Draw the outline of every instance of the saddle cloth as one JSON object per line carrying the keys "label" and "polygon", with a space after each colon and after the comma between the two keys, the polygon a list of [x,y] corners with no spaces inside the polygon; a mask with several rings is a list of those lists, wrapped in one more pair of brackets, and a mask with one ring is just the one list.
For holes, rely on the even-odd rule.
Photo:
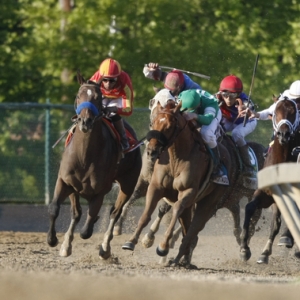
{"label": "saddle cloth", "polygon": [[[106,124],[118,141],[119,144],[120,142],[120,136],[119,134],[113,125],[109,120],[103,118],[104,123]],[[126,134],[130,147],[131,147],[136,144],[137,141],[127,128],[125,128]],[[65,142],[65,147],[67,147],[72,139],[74,133],[76,128],[76,125],[74,125],[69,131],[68,135]]]}

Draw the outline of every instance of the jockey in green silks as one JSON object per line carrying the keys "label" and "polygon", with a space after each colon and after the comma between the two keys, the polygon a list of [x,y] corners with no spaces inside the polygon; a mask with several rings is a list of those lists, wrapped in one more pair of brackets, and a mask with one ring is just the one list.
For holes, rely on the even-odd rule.
{"label": "jockey in green silks", "polygon": [[221,120],[222,116],[221,112],[218,105],[218,100],[211,94],[204,90],[198,89],[196,90],[187,90],[180,93],[178,97],[178,101],[181,101],[181,110],[184,110],[184,115],[185,119],[189,121],[192,120],[196,121],[198,127],[201,128],[200,132],[205,143],[210,149],[213,157],[214,163],[214,168],[212,174],[212,181],[224,185],[229,185],[229,181],[227,176],[222,169],[216,136],[216,130]]}

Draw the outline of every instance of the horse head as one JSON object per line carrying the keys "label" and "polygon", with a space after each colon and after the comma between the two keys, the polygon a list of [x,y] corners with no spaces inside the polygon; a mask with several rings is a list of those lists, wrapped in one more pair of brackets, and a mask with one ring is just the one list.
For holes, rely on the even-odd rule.
{"label": "horse head", "polygon": [[91,130],[95,121],[103,115],[102,110],[102,95],[100,85],[92,81],[85,81],[78,71],[77,76],[80,86],[80,87],[76,97],[75,104],[75,108],[77,116],[77,121],[79,125],[80,130],[85,133]]}
{"label": "horse head", "polygon": [[280,144],[283,145],[287,144],[292,136],[293,136],[299,124],[299,116],[298,118],[299,113],[295,101],[291,100],[287,98],[277,101],[273,116],[273,127],[275,132],[275,136],[277,137]]}
{"label": "horse head", "polygon": [[181,104],[176,105],[175,101],[169,101],[164,108],[158,101],[156,108],[153,112],[152,121],[152,130],[149,131],[147,135],[147,139],[149,142],[147,146],[147,153],[148,159],[154,162],[160,155],[164,151],[169,147],[170,147],[187,123],[187,122],[181,114],[180,110]]}

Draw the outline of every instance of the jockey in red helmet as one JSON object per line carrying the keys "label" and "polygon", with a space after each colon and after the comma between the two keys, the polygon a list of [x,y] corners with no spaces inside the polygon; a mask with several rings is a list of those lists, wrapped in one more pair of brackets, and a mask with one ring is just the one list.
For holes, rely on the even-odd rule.
{"label": "jockey in red helmet", "polygon": [[162,81],[164,82],[164,87],[168,89],[169,89],[173,96],[178,96],[180,92],[191,89],[201,89],[201,86],[192,80],[189,76],[184,73],[180,71],[175,69],[168,73],[161,70],[158,63],[150,63],[146,65],[145,64],[143,71],[145,77],[155,80]]}
{"label": "jockey in red helmet", "polygon": [[227,76],[221,81],[219,91],[216,95],[219,101],[219,106],[221,110],[222,114],[222,119],[221,123],[226,132],[232,132],[232,137],[236,144],[239,149],[240,153],[244,166],[244,173],[243,171],[245,177],[256,178],[256,173],[254,169],[250,160],[249,152],[247,142],[245,141],[245,137],[252,132],[253,132],[256,127],[257,123],[257,119],[248,119],[244,127],[243,123],[244,119],[243,113],[242,113],[245,109],[248,102],[248,97],[243,91],[243,84],[240,78],[234,75]]}
{"label": "jockey in red helmet", "polygon": [[123,121],[120,115],[128,116],[132,114],[133,106],[133,92],[132,83],[130,78],[128,74],[121,69],[119,62],[110,58],[106,58],[100,65],[99,70],[89,79],[100,84],[101,91],[103,95],[103,104],[110,113],[111,119],[116,129],[119,133],[121,138],[121,142],[123,150],[129,148],[129,145],[125,130]]}

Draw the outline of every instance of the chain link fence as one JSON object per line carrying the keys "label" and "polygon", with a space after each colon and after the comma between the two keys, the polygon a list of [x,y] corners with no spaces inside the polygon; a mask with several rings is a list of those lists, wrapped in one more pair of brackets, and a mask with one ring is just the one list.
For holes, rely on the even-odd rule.
{"label": "chain link fence", "polygon": [[[1,126],[0,141],[0,203],[34,203],[39,204],[48,203],[53,195],[56,180],[61,156],[64,149],[65,137],[53,149],[52,147],[62,134],[72,125],[71,118],[75,113],[72,105],[58,105],[30,103],[26,104],[10,103],[0,103],[0,122]],[[126,119],[136,131],[138,139],[145,137],[149,128],[149,110],[146,108],[137,108],[132,115]],[[271,122],[264,122],[259,122],[255,132],[248,136],[249,140],[259,142],[266,146],[270,140],[272,133],[272,126]],[[105,201],[114,201],[119,187],[114,187],[110,193],[106,196]]]}

